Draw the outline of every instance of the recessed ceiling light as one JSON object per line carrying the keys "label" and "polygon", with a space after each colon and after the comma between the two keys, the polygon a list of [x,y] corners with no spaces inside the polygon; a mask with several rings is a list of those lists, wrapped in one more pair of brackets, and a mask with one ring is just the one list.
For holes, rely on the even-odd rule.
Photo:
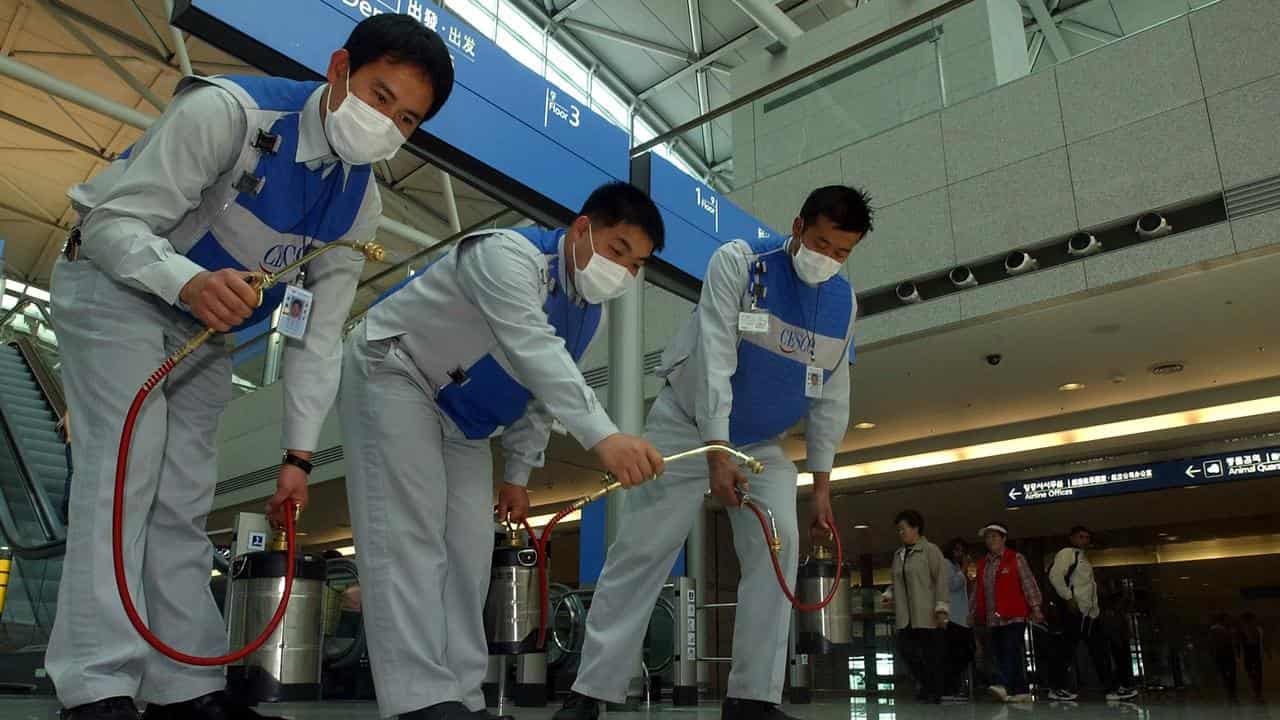
{"label": "recessed ceiling light", "polygon": [[1077,382],[1070,382],[1059,386],[1058,391],[1068,392],[1081,390],[1085,388],[1085,384]]}
{"label": "recessed ceiling light", "polygon": [[879,493],[877,489],[868,489],[864,491],[864,494],[870,495]]}
{"label": "recessed ceiling light", "polygon": [[867,421],[863,421],[855,424],[853,427],[856,430],[869,430],[873,429],[877,427],[876,423]]}
{"label": "recessed ceiling light", "polygon": [[855,524],[853,527],[860,530],[865,529],[869,529],[870,527],[869,525],[865,524]]}
{"label": "recessed ceiling light", "polygon": [[1180,576],[1180,580],[1184,581],[1188,581],[1191,579],[1190,576]]}
{"label": "recessed ceiling light", "polygon": [[1166,532],[1159,532],[1158,535],[1160,537],[1166,537],[1170,534]]}
{"label": "recessed ceiling light", "polygon": [[1150,369],[1151,374],[1159,376],[1180,373],[1186,368],[1182,363],[1176,362],[1169,362],[1153,365]]}
{"label": "recessed ceiling light", "polygon": [[1175,535],[1169,535],[1164,538],[1168,541],[1175,541],[1179,540],[1179,536]]}

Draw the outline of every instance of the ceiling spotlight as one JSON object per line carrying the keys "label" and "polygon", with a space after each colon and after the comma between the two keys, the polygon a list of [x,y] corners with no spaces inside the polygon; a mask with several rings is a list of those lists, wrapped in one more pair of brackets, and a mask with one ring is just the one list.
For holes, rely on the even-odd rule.
{"label": "ceiling spotlight", "polygon": [[1102,251],[1103,247],[1101,243],[1095,236],[1090,233],[1084,232],[1078,232],[1069,238],[1067,245],[1067,251],[1070,256],[1086,256],[1095,254]]}
{"label": "ceiling spotlight", "polygon": [[910,305],[922,302],[922,298],[916,286],[913,282],[908,281],[899,284],[896,289],[896,295],[900,302]]}
{"label": "ceiling spotlight", "polygon": [[1152,239],[1162,237],[1172,233],[1173,229],[1164,216],[1155,212],[1148,212],[1138,218],[1135,228],[1136,233],[1143,239]]}
{"label": "ceiling spotlight", "polygon": [[860,523],[853,526],[855,530],[863,530],[870,529],[870,525]]}
{"label": "ceiling spotlight", "polygon": [[1150,373],[1157,376],[1176,374],[1182,372],[1185,368],[1182,363],[1174,362],[1156,364],[1149,369]]}
{"label": "ceiling spotlight", "polygon": [[869,430],[873,429],[877,427],[876,423],[867,421],[863,421],[855,424],[853,427],[856,430]]}
{"label": "ceiling spotlight", "polygon": [[1008,275],[1015,276],[1031,272],[1035,270],[1039,267],[1038,261],[1026,252],[1022,251],[1014,251],[1007,256],[1005,262],[1005,269]]}
{"label": "ceiling spotlight", "polygon": [[1067,392],[1076,391],[1084,389],[1086,385],[1082,383],[1074,382],[1069,382],[1058,387],[1058,391]]}
{"label": "ceiling spotlight", "polygon": [[968,288],[976,286],[979,284],[969,267],[963,266],[959,266],[950,271],[949,276],[951,282],[957,288]]}

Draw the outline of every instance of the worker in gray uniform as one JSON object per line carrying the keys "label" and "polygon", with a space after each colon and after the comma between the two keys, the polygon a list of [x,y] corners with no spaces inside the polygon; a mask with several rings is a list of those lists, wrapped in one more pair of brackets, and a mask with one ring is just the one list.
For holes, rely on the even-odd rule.
{"label": "worker in gray uniform", "polygon": [[[68,192],[81,218],[53,272],[52,297],[67,403],[77,420],[73,444],[77,467],[56,620],[45,665],[70,720],[131,720],[139,716],[133,700],[145,701],[148,720],[238,720],[260,716],[226,694],[223,668],[180,665],[148,647],[125,616],[112,574],[112,496],[121,429],[135,392],[166,357],[206,326],[224,333],[266,320],[287,295],[312,297],[313,312],[303,337],[285,342],[283,461],[269,509],[278,511],[286,499],[306,505],[309,459],[337,390],[341,363],[341,335],[363,264],[358,253],[338,249],[313,261],[304,276],[267,292],[260,306],[248,272],[278,270],[320,243],[372,240],[382,208],[370,164],[391,157],[419,123],[438,112],[451,91],[454,72],[442,39],[407,16],[383,15],[361,22],[331,59],[327,84],[266,77],[185,78],[167,109],[139,140],[96,177]],[[184,653],[210,657],[228,651],[225,627],[209,588],[212,553],[205,525],[217,482],[216,442],[219,417],[232,397],[232,365],[224,343],[208,343],[175,370],[153,394],[138,418],[128,470],[123,547],[128,584],[143,618],[159,637]]]}
{"label": "worker in gray uniform", "polygon": [[[691,437],[708,444],[736,446],[763,462],[766,470],[750,482],[750,495],[772,509],[782,546],[781,561],[786,577],[795,577],[797,561],[796,469],[779,444],[779,436],[802,419],[806,419],[807,467],[813,474],[814,530],[834,526],[829,487],[831,466],[848,424],[856,297],[839,269],[872,224],[866,195],[850,187],[832,186],[815,190],[805,202],[789,238],[729,242],[712,255],[694,314],[665,350],[658,374],[667,379],[648,415],[645,435],[666,455],[686,447]],[[733,660],[722,715],[725,720],[779,720],[785,717],[776,706],[783,690],[791,607],[776,583],[768,547],[752,512],[740,506],[739,492],[747,489],[746,478],[731,455],[711,451],[705,461],[674,461],[661,479],[628,491],[620,526],[592,598],[580,668],[572,692],[555,720],[595,720],[601,701],[622,702],[656,599],[699,512],[707,489],[728,508],[741,574],[736,607]]]}
{"label": "worker in gray uniform", "polygon": [[385,294],[348,338],[339,403],[346,450],[348,496],[363,593],[364,622],[381,715],[430,720],[466,720],[487,717],[482,689],[488,659],[483,614],[494,544],[494,482],[490,438],[500,434],[505,459],[498,498],[499,520],[520,523],[530,507],[525,487],[532,469],[542,466],[553,417],[627,487],[662,472],[662,458],[647,440],[619,433],[576,365],[601,327],[602,303],[627,292],[645,259],[663,247],[663,225],[658,209],[641,190],[621,182],[596,188],[568,229],[521,228],[484,231],[462,238],[448,254]]}

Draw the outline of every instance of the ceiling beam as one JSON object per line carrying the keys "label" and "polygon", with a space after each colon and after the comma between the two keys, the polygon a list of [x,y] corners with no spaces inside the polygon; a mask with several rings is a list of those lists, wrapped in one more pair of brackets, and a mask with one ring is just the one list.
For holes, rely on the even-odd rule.
{"label": "ceiling beam", "polygon": [[0,109],[0,119],[23,128],[66,146],[92,158],[110,162],[113,158],[103,150],[95,148],[31,122]]}
{"label": "ceiling beam", "polygon": [[676,48],[607,28],[572,19],[565,19],[557,23],[562,27],[598,36],[651,52],[691,63],[697,60],[696,56],[681,48]]}
{"label": "ceiling beam", "polygon": [[0,46],[0,56],[7,56],[11,54],[17,39],[24,27],[29,14],[30,9],[28,3],[24,0],[22,0],[18,7]]}
{"label": "ceiling beam", "polygon": [[59,225],[31,212],[27,211],[4,204],[0,204],[0,212],[10,213],[18,216],[25,220],[42,226],[50,229],[69,232],[71,228],[67,226]]}
{"label": "ceiling beam", "polygon": [[787,47],[804,33],[803,29],[785,13],[776,6],[772,0],[733,0],[734,4],[738,6],[752,21],[774,38],[775,44],[779,49]]}
{"label": "ceiling beam", "polygon": [[[704,53],[700,0],[687,0],[687,5],[690,24],[690,32],[693,52],[696,57],[702,57]],[[706,113],[709,108],[709,90],[704,69],[698,69],[694,76],[700,113]],[[711,123],[702,127],[703,149],[702,156],[710,162],[714,161],[715,156],[713,130]]]}
{"label": "ceiling beam", "polygon": [[110,55],[90,36],[60,9],[51,4],[44,8],[53,18],[60,25],[90,51],[114,74],[122,80],[157,110],[163,112],[166,104],[144,84]]}
{"label": "ceiling beam", "polygon": [[1067,19],[1059,19],[1058,26],[1064,31],[1105,44],[1120,39],[1120,36],[1115,34],[1075,20]]}
{"label": "ceiling beam", "polygon": [[1044,0],[1025,0],[1028,8],[1036,19],[1036,23],[1045,36],[1046,41],[1058,62],[1066,62],[1072,55],[1062,35],[1060,30]]}
{"label": "ceiling beam", "polygon": [[[725,55],[742,50],[754,39],[757,34],[765,32],[757,27],[746,31],[718,47],[702,55],[696,62],[679,70],[638,93],[638,97],[642,100],[646,100],[682,81],[704,67],[715,70],[720,66],[715,62]],[[812,0],[801,0],[785,12],[792,13],[808,5]]]}
{"label": "ceiling beam", "polygon": [[553,24],[561,22],[586,4],[589,0],[573,0],[570,4],[550,15],[549,19]]}

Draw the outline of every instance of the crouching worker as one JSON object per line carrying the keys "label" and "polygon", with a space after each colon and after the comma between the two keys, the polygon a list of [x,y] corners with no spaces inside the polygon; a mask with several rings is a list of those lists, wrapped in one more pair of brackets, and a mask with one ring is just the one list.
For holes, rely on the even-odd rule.
{"label": "crouching worker", "polygon": [[[815,190],[803,205],[790,238],[725,243],[712,255],[695,312],[666,350],[658,373],[667,380],[648,415],[646,433],[666,455],[686,448],[694,437],[708,444],[738,446],[765,464],[764,473],[753,480],[749,490],[774,512],[782,545],[781,562],[786,577],[794,577],[797,568],[796,469],[777,440],[802,418],[807,420],[808,469],[814,473],[814,528],[825,537],[827,523],[834,524],[828,483],[833,460],[848,424],[856,297],[839,269],[872,225],[866,196],[851,187],[831,186]],[[723,706],[723,720],[785,720],[777,706],[783,689],[791,608],[776,582],[769,551],[752,511],[740,507],[739,489],[746,490],[746,478],[728,453],[709,452],[705,461],[689,460],[673,463],[665,477],[627,493],[624,515],[592,599],[580,669],[571,695],[554,720],[596,720],[601,701],[622,702],[656,599],[699,512],[708,489],[727,507],[741,568],[728,695]]]}
{"label": "crouching worker", "polygon": [[448,254],[385,295],[347,340],[340,404],[348,468],[347,484],[373,673],[381,715],[419,720],[483,720],[488,717],[481,688],[488,660],[483,615],[493,549],[493,465],[489,439],[500,433],[506,461],[498,501],[500,520],[524,520],[530,505],[525,487],[532,469],[542,466],[553,417],[627,487],[662,472],[662,458],[643,438],[621,434],[600,405],[577,365],[600,328],[603,303],[626,292],[649,255],[663,247],[663,225],[657,208],[642,191],[621,182],[598,187],[568,229],[522,228],[484,231],[463,238]]}
{"label": "crouching worker", "polygon": [[[341,334],[363,265],[359,253],[337,249],[310,262],[304,287],[278,285],[258,307],[258,292],[248,283],[248,272],[279,270],[315,245],[372,240],[382,208],[370,164],[391,157],[420,123],[440,110],[453,86],[453,69],[441,38],[405,15],[381,15],[357,24],[343,48],[332,54],[326,84],[265,77],[185,78],[165,112],[131,148],[91,180],[68,192],[81,219],[53,273],[52,296],[67,404],[77,419],[72,443],[76,465],[58,610],[45,661],[68,720],[135,720],[135,699],[147,702],[147,720],[243,720],[260,716],[226,695],[223,668],[185,666],[150,648],[129,623],[112,578],[112,497],[121,427],[136,392],[157,366],[206,326],[225,333],[267,319],[288,293],[311,293],[313,312],[300,339],[290,339],[284,348],[284,457],[271,507],[277,512],[286,500],[306,505],[308,463],[337,390],[341,363]],[[157,388],[139,414],[128,468],[123,557],[130,591],[143,618],[158,636],[184,653],[210,657],[228,652],[225,625],[208,586],[213,553],[205,531],[217,479],[216,441],[219,416],[232,398],[232,361],[221,342],[204,344]]]}

